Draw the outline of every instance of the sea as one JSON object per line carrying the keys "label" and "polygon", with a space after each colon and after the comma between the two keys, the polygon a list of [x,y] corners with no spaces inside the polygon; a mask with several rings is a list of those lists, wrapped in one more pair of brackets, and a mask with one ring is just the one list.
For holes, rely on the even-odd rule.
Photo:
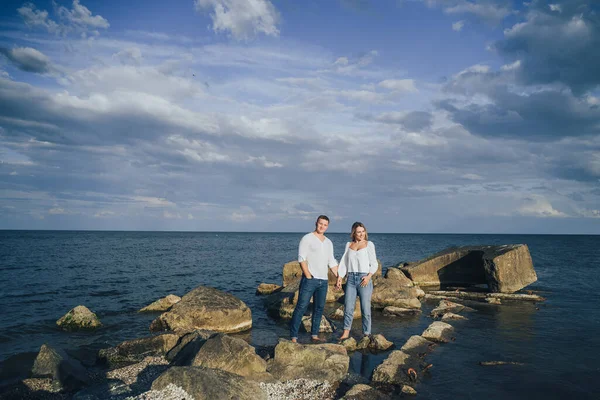
{"label": "sea", "polygon": [[[98,349],[116,345],[122,341],[151,335],[149,324],[158,315],[137,313],[139,309],[168,294],[183,295],[199,285],[211,286],[230,293],[244,301],[252,310],[253,330],[238,335],[259,348],[274,346],[280,338],[289,338],[288,322],[268,318],[262,298],[254,293],[261,282],[281,284],[283,264],[296,259],[298,242],[305,233],[43,231],[0,231],[0,361],[15,360],[22,354],[33,354],[45,343],[68,350],[73,354],[92,354]],[[401,234],[369,233],[384,268],[406,261],[415,261],[452,246],[475,245],[528,244],[539,281],[526,288],[546,298],[544,302],[505,302],[501,305],[482,304],[467,315],[468,321],[455,321],[455,340],[437,347],[425,360],[432,365],[417,386],[418,399],[600,399],[600,236],[584,235]],[[411,335],[419,335],[433,321],[427,314],[437,303],[424,301],[422,315],[408,318],[385,317],[378,311],[373,312],[373,333],[381,333],[399,349]],[[55,321],[76,305],[85,305],[98,315],[104,326],[95,332],[69,333],[58,330]],[[350,372],[368,378],[390,351],[377,354],[355,352],[351,355]],[[340,257],[349,236],[345,233],[327,233]],[[520,363],[496,366],[480,366],[481,361],[503,361]],[[360,320],[355,320],[352,333],[357,339],[361,334]],[[339,332],[326,337],[334,342]]]}

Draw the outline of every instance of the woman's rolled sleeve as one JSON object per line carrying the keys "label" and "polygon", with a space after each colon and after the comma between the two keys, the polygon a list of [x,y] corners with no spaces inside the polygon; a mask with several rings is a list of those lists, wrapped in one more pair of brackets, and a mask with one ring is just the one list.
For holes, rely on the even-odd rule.
{"label": "woman's rolled sleeve", "polygon": [[367,249],[369,260],[370,267],[369,268],[369,272],[373,275],[377,272],[378,268],[378,264],[376,255],[375,246],[372,242],[368,241],[368,249]]}

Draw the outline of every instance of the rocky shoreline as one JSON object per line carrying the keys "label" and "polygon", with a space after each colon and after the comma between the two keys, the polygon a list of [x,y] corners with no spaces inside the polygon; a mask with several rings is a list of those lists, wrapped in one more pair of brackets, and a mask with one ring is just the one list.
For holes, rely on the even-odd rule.
{"label": "rocky shoreline", "polygon": [[[426,357],[438,347],[456,340],[456,328],[466,326],[469,314],[476,311],[468,305],[479,304],[496,307],[511,301],[544,301],[542,297],[532,293],[516,293],[537,279],[527,245],[473,246],[447,249],[415,263],[403,263],[387,268],[384,277],[381,265],[373,279],[374,287],[372,305],[389,317],[400,319],[417,315],[434,320],[420,335],[413,335],[403,344],[390,342],[380,334],[358,340],[351,338],[340,343],[297,344],[283,338],[271,349],[259,352],[244,340],[229,334],[252,329],[252,311],[244,302],[232,295],[213,288],[200,286],[181,297],[170,295],[143,308],[139,312],[161,312],[148,328],[155,335],[126,341],[113,347],[100,350],[94,360],[78,360],[63,350],[44,345],[36,356],[31,370],[23,371],[19,378],[0,386],[0,399],[13,399],[204,399],[386,399],[414,395],[422,381],[433,370]],[[298,262],[289,262],[283,266],[282,285],[263,283],[257,289],[255,294],[263,296],[268,315],[274,318],[290,319],[297,300],[300,274]],[[78,306],[57,321],[57,327],[68,332],[94,329],[102,325],[96,315],[83,306]],[[392,350],[374,370],[370,379],[349,373],[350,353],[357,351],[381,352]],[[332,332],[343,311],[343,293],[330,288],[327,300],[329,312],[322,318],[320,332]],[[427,316],[422,313],[422,302],[435,302],[436,306]],[[310,331],[310,318],[304,318],[304,328]],[[355,318],[360,318],[360,308],[356,307]],[[335,277],[330,276],[330,285],[335,284]]]}

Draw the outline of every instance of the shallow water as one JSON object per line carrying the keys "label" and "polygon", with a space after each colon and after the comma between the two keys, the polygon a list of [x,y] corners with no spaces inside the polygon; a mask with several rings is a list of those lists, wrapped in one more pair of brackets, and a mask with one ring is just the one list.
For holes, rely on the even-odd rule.
{"label": "shallow water", "polygon": [[[231,293],[245,301],[253,311],[253,330],[242,335],[258,346],[274,345],[279,337],[288,337],[287,321],[274,321],[266,316],[261,297],[255,296],[256,287],[262,282],[281,283],[282,264],[295,258],[298,242],[304,233],[228,233],[0,231],[0,361],[16,353],[37,351],[43,342],[68,349],[95,349],[114,345],[124,340],[149,335],[149,324],[156,315],[138,314],[136,310],[169,293],[182,295],[198,285],[209,285]],[[579,398],[600,398],[600,365],[596,358],[600,353],[599,268],[600,262],[600,236],[516,235],[445,235],[371,234],[370,238],[376,245],[378,257],[385,267],[403,261],[414,261],[450,246],[461,245],[524,243],[529,245],[539,281],[527,288],[539,291],[548,301],[537,305],[516,303],[499,306],[481,305],[476,312],[467,314],[469,321],[454,321],[456,341],[437,348],[426,360],[434,365],[417,389],[423,399],[499,399],[564,398],[569,395]],[[373,333],[381,333],[400,347],[412,334],[420,334],[432,320],[426,316],[435,303],[424,303],[423,316],[400,319],[374,314]],[[105,327],[93,333],[66,333],[56,330],[55,321],[67,311],[82,303],[97,313]],[[389,352],[364,355],[357,352],[351,356],[351,370],[367,377]],[[490,360],[519,361],[525,366],[479,367],[478,362]],[[348,234],[329,234],[339,258]],[[354,334],[360,335],[360,321],[355,321]]]}

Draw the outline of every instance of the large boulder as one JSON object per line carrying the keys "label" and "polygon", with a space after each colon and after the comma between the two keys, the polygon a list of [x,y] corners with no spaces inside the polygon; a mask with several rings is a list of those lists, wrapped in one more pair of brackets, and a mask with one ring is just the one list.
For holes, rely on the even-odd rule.
{"label": "large boulder", "polygon": [[[302,270],[299,261],[292,261],[284,264],[282,273],[283,277],[282,284],[286,286],[301,278],[302,274]],[[328,275],[328,279],[329,285],[335,285],[337,278],[329,268]],[[380,260],[378,260],[378,269],[374,276],[382,276],[382,266]]]}
{"label": "large boulder", "polygon": [[98,353],[98,358],[106,362],[112,368],[119,367],[140,362],[145,358],[149,356],[165,356],[172,348],[176,346],[179,340],[179,335],[168,333],[155,336],[136,339],[125,341],[116,346],[111,348],[101,349]]}
{"label": "large boulder", "polygon": [[80,362],[70,357],[61,349],[56,349],[44,344],[41,348],[34,362],[31,373],[33,378],[49,378],[58,384],[58,387],[70,389],[77,388],[88,384],[90,380],[86,369],[82,366]]}
{"label": "large boulder", "polygon": [[170,294],[165,297],[157,300],[145,307],[139,310],[139,312],[161,312],[168,311],[174,304],[178,303],[181,299],[180,297],[172,294]]}
{"label": "large boulder", "polygon": [[62,317],[56,321],[57,326],[63,330],[67,331],[90,330],[96,329],[102,326],[102,325],[96,314],[91,311],[86,307],[82,305],[79,305],[69,311]]}
{"label": "large boulder", "polygon": [[348,372],[349,362],[349,358],[345,347],[340,345],[332,344],[326,344],[304,345],[281,339],[275,349],[275,355],[272,364],[269,365],[268,370],[277,380],[288,380],[300,378],[324,380],[332,383],[341,381]]}
{"label": "large boulder", "polygon": [[252,317],[250,308],[241,300],[230,294],[211,287],[199,286],[188,293],[176,304],[169,311],[162,314],[151,323],[151,331],[171,330],[177,332],[187,332],[199,329],[228,333],[244,331],[252,328]]}
{"label": "large boulder", "polygon": [[165,357],[170,362],[174,365],[181,366],[189,366],[197,353],[209,338],[217,333],[213,331],[198,330],[184,334],[180,339],[176,346],[169,350]]}
{"label": "large boulder", "polygon": [[371,299],[371,303],[374,308],[382,309],[388,306],[392,306],[404,308],[417,309],[421,309],[421,303],[417,297],[417,291],[416,287],[409,287],[403,286],[397,280],[379,279],[374,286],[373,293]]}
{"label": "large boulder", "polygon": [[417,285],[442,287],[447,286],[465,286],[481,284],[488,284],[490,291],[497,292],[512,293],[536,281],[537,279],[527,245],[516,244],[514,245],[488,246],[468,246],[448,248],[429,257],[401,268],[404,273]]}
{"label": "large boulder", "polygon": [[398,281],[398,284],[402,286],[410,287],[414,286],[414,284],[405,274],[401,269],[393,267],[388,267],[385,276],[386,279],[390,280],[394,280]]}
{"label": "large boulder", "polygon": [[222,333],[213,336],[205,342],[193,359],[191,365],[224,370],[239,375],[247,377],[260,375],[266,372],[267,365],[266,361],[256,354],[255,349],[242,339],[232,337]]}
{"label": "large boulder", "polygon": [[426,354],[432,351],[435,346],[436,346],[434,342],[430,341],[419,335],[412,335],[407,341],[401,348],[400,350],[407,354],[417,356]]}
{"label": "large boulder", "polygon": [[300,283],[300,279],[269,295],[265,299],[265,304],[269,315],[274,318],[291,319],[295,306]]}
{"label": "large boulder", "polygon": [[170,368],[156,379],[152,385],[152,390],[164,390],[170,383],[180,388],[196,400],[266,400],[266,394],[260,387],[258,383],[245,378],[239,375],[218,369],[214,369],[197,366],[181,367],[176,366]]}

